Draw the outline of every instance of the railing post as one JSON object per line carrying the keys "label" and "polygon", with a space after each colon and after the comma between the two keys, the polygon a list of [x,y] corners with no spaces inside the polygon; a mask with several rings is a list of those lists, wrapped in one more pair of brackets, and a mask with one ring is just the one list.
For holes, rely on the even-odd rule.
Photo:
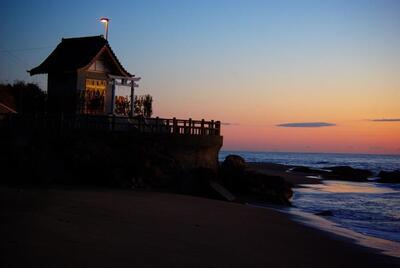
{"label": "railing post", "polygon": [[175,117],[173,117],[173,133],[176,133],[174,134],[178,133],[177,125],[177,121]]}
{"label": "railing post", "polygon": [[217,121],[216,124],[215,128],[216,130],[216,135],[220,135],[221,122],[219,121]]}
{"label": "railing post", "polygon": [[189,118],[189,126],[188,133],[189,135],[192,134],[192,118]]}
{"label": "railing post", "polygon": [[159,127],[159,118],[157,115],[156,120],[156,133],[159,133],[160,132]]}
{"label": "railing post", "polygon": [[210,124],[209,122],[209,128],[208,132],[210,132],[207,134],[211,135],[215,135],[215,127],[214,120],[211,120]]}
{"label": "railing post", "polygon": [[168,118],[166,121],[166,125],[168,133],[171,133],[170,125],[170,121]]}
{"label": "railing post", "polygon": [[200,134],[202,135],[206,134],[203,132],[205,132],[204,129],[204,125],[205,121],[203,118],[201,121],[201,129]]}

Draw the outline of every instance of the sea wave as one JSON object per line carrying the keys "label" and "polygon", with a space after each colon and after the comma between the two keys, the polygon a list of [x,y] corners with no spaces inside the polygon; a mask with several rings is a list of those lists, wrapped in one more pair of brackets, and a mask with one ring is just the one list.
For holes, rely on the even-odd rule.
{"label": "sea wave", "polygon": [[400,185],[396,184],[387,184],[383,185],[372,183],[367,183],[336,181],[326,181],[322,184],[316,185],[302,185],[307,187],[295,189],[295,193],[292,201],[295,208],[291,210],[298,214],[303,213],[313,215],[322,211],[329,211],[329,216],[323,217],[332,223],[335,233],[338,228],[350,230],[351,237],[357,240],[363,240],[359,243],[389,252],[389,255],[400,257]]}
{"label": "sea wave", "polygon": [[228,154],[236,154],[241,156],[248,162],[258,162],[273,163],[297,166],[306,166],[316,168],[322,168],[330,166],[350,166],[354,168],[358,168],[370,170],[373,172],[377,173],[382,170],[389,171],[400,169],[400,155],[385,155],[363,154],[349,154],[327,153],[297,153],[275,152],[262,152],[240,151],[221,151],[219,155],[219,160],[223,161]]}

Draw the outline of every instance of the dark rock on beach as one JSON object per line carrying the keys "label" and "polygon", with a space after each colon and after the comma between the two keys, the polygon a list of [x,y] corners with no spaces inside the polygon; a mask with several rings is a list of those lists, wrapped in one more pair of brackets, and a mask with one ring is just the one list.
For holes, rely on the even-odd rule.
{"label": "dark rock on beach", "polygon": [[271,202],[272,203],[282,205],[290,205],[290,199],[293,195],[292,184],[288,182],[283,178],[278,176],[272,176],[264,174],[255,170],[249,169],[244,159],[237,155],[228,155],[221,165],[219,175],[224,186],[238,196],[242,196],[246,200]]}
{"label": "dark rock on beach", "polygon": [[314,169],[309,167],[303,166],[298,166],[300,167],[295,167],[289,170],[292,172],[306,173],[311,174],[316,174],[327,173],[327,171],[322,170],[318,169]]}
{"label": "dark rock on beach", "polygon": [[381,171],[378,175],[379,179],[375,181],[377,182],[384,183],[400,183],[400,170],[397,170],[393,171]]}
{"label": "dark rock on beach", "polygon": [[353,168],[349,166],[341,166],[325,167],[321,169],[316,169],[304,166],[300,166],[298,167],[293,167],[290,171],[294,173],[301,173],[313,175],[317,174],[323,177],[323,179],[332,180],[355,181],[362,182],[368,180],[366,179],[370,177],[374,174],[371,171],[362,169]]}
{"label": "dark rock on beach", "polygon": [[327,167],[323,169],[332,171],[328,174],[325,174],[324,179],[344,180],[349,181],[367,181],[367,178],[372,176],[373,174],[371,171],[367,170],[354,168],[347,166],[336,166],[332,167]]}
{"label": "dark rock on beach", "polygon": [[326,210],[322,211],[315,213],[315,215],[320,216],[333,216],[333,212],[329,210]]}
{"label": "dark rock on beach", "polygon": [[288,182],[283,178],[278,176],[271,176],[257,172],[251,171],[246,171],[244,177],[247,183],[248,190],[254,194],[260,201],[266,201],[277,204],[286,205],[290,205],[290,199],[293,195],[292,184]]}
{"label": "dark rock on beach", "polygon": [[228,155],[225,159],[221,165],[221,170],[225,172],[243,172],[246,168],[247,166],[245,161],[241,156],[235,155]]}
{"label": "dark rock on beach", "polygon": [[210,186],[210,181],[214,181],[217,180],[217,174],[214,170],[207,168],[196,168],[189,171],[183,173],[180,177],[179,186],[180,186],[179,191],[181,193],[198,196],[206,197],[214,199],[220,199],[222,198],[212,190]]}

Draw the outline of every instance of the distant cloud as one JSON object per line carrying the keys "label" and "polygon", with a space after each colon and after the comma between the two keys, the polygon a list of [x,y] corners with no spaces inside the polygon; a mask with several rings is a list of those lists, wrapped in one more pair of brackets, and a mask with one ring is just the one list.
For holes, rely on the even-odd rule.
{"label": "distant cloud", "polygon": [[370,146],[369,149],[372,150],[381,150],[385,148],[381,146],[380,146]]}
{"label": "distant cloud", "polygon": [[291,127],[308,128],[313,128],[324,127],[335,126],[337,125],[333,123],[321,122],[302,122],[300,123],[285,123],[276,125],[276,126],[281,127]]}
{"label": "distant cloud", "polygon": [[235,126],[240,124],[238,123],[232,123],[226,122],[222,122],[221,125],[230,126]]}
{"label": "distant cloud", "polygon": [[383,118],[379,119],[371,119],[368,121],[379,122],[400,122],[400,118]]}

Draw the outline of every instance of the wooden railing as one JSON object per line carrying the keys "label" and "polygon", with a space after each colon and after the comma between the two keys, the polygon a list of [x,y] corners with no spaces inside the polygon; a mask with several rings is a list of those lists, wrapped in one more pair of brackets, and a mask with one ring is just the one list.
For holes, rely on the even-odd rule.
{"label": "wooden railing", "polygon": [[160,118],[128,117],[97,115],[69,115],[59,114],[55,115],[45,114],[0,114],[0,128],[23,129],[49,129],[62,131],[64,129],[83,129],[113,131],[133,131],[147,133],[158,133],[188,135],[220,135],[221,123],[217,121],[194,120],[190,119],[186,120],[173,118],[171,119]]}

